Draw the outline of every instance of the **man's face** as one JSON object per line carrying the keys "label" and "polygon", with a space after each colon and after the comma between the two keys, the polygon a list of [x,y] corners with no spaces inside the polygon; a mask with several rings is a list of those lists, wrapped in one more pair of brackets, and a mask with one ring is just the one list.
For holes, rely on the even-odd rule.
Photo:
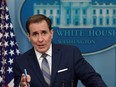
{"label": "man's face", "polygon": [[47,24],[46,21],[42,20],[44,21],[38,23],[34,23],[30,24],[29,28],[30,32],[30,34],[28,34],[28,37],[31,42],[33,46],[37,51],[41,53],[45,53],[49,48],[53,37],[53,30],[51,30],[49,29]]}

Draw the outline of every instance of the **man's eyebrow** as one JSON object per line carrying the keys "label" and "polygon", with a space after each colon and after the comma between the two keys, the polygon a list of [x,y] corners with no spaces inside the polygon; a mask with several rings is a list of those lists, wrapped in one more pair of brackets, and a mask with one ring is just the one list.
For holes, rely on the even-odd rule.
{"label": "man's eyebrow", "polygon": [[34,34],[38,34],[38,32],[34,31],[36,32],[31,33]]}
{"label": "man's eyebrow", "polygon": [[42,32],[47,32],[47,30],[42,30]]}

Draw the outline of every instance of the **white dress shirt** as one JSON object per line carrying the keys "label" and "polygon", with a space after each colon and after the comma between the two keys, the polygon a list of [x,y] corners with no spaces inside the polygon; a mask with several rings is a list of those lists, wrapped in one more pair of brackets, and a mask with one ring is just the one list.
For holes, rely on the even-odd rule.
{"label": "white dress shirt", "polygon": [[[48,56],[46,58],[48,62],[50,70],[50,74],[51,73],[52,67],[52,45],[51,43],[50,47],[46,53]],[[41,65],[43,58],[41,56],[43,55],[34,49],[35,51],[36,56],[39,63],[41,69]]]}

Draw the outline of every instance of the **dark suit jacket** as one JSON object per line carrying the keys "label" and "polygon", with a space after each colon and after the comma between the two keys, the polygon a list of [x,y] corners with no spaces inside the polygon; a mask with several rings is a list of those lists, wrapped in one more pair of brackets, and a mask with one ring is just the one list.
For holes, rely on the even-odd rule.
{"label": "dark suit jacket", "polygon": [[[103,81],[99,74],[97,74],[93,68],[91,66],[82,56],[78,48],[73,46],[65,45],[63,45],[53,44],[52,54],[52,66],[51,83],[51,87],[77,87],[78,80],[82,80],[80,81],[87,87],[107,87]],[[31,49],[22,55],[17,58],[16,59],[14,62],[13,73],[14,71],[14,87],[19,87],[20,79],[22,72],[23,74],[24,69],[27,69],[28,74],[31,76],[31,80],[30,85],[32,87],[48,87],[44,79],[38,62],[37,63],[37,58],[35,54],[33,47],[32,49]]]}

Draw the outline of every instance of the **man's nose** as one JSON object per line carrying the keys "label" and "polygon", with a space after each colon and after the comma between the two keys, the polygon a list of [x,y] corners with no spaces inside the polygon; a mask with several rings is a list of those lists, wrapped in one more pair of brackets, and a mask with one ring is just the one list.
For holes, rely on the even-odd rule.
{"label": "man's nose", "polygon": [[38,41],[41,41],[39,42],[43,41],[43,39],[42,35],[39,35],[38,37]]}

